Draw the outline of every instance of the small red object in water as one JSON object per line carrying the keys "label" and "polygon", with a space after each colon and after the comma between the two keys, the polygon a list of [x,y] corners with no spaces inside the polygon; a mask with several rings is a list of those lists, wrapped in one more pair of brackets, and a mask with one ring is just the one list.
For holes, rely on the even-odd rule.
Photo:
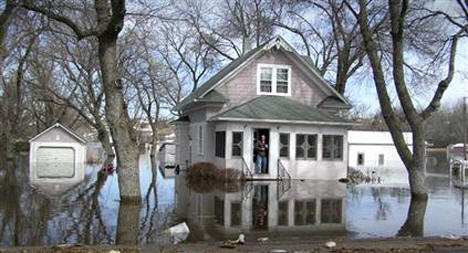
{"label": "small red object in water", "polygon": [[108,174],[112,174],[115,170],[112,164],[107,164],[109,165],[104,166],[102,170],[102,172]]}

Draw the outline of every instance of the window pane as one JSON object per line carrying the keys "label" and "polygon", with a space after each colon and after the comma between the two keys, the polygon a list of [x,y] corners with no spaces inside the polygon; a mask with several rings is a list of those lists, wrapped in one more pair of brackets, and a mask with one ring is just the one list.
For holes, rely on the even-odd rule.
{"label": "window pane", "polygon": [[261,68],[260,71],[260,88],[261,92],[271,92],[272,90],[272,68]]}
{"label": "window pane", "polygon": [[216,132],[215,141],[215,156],[218,157],[224,158],[225,156],[225,136],[226,132],[224,131],[219,131],[221,132]]}
{"label": "window pane", "polygon": [[334,139],[333,144],[333,158],[336,159],[342,159],[343,155],[343,136],[333,136]]}
{"label": "window pane", "polygon": [[384,154],[379,154],[379,164],[380,166],[384,165]]}
{"label": "window pane", "polygon": [[261,70],[261,74],[260,79],[263,80],[267,80],[271,81],[272,79],[272,68],[268,68],[262,67]]}
{"label": "window pane", "polygon": [[278,68],[277,71],[277,81],[279,81],[286,82],[287,84],[288,78],[288,69],[286,69]]}
{"label": "window pane", "polygon": [[339,224],[341,223],[342,209],[342,203],[341,199],[322,199],[321,204],[321,223],[332,223]]}
{"label": "window pane", "polygon": [[242,156],[242,146],[243,133],[241,132],[233,132],[233,136],[232,151],[232,156]]}
{"label": "window pane", "polygon": [[315,210],[316,208],[315,199],[311,200],[305,201],[295,201],[294,211],[295,217],[294,224],[297,225],[311,225],[316,223],[315,218],[316,214]]}
{"label": "window pane", "polygon": [[234,143],[238,144],[242,142],[242,132],[233,132],[233,143]]}
{"label": "window pane", "polygon": [[280,143],[283,145],[289,145],[289,134],[280,134]]}
{"label": "window pane", "polygon": [[315,146],[313,147],[309,147],[307,151],[307,158],[315,159],[316,157],[316,155],[317,151]]}
{"label": "window pane", "polygon": [[299,134],[297,134],[296,137],[296,145],[299,146],[303,144],[305,139],[305,135]]}
{"label": "window pane", "polygon": [[217,224],[224,225],[224,200],[221,199],[217,197],[214,197],[214,208],[215,220]]}
{"label": "window pane", "polygon": [[287,83],[277,82],[277,93],[288,93],[288,85]]}
{"label": "window pane", "polygon": [[364,154],[362,153],[358,153],[357,160],[357,164],[360,165],[364,165]]}
{"label": "window pane", "polygon": [[303,148],[304,147],[296,147],[296,158],[305,158],[305,152]]}
{"label": "window pane", "polygon": [[278,68],[276,71],[277,81],[276,79],[277,89],[277,93],[288,93],[288,85],[289,87],[288,80],[288,69],[286,69]]}
{"label": "window pane", "polygon": [[261,81],[260,88],[261,92],[271,92],[271,81]]}
{"label": "window pane", "polygon": [[289,134],[280,134],[280,157],[287,158],[289,157]]}
{"label": "window pane", "polygon": [[285,157],[285,158],[289,157],[289,147],[281,147],[280,152],[280,157]]}
{"label": "window pane", "polygon": [[236,145],[232,147],[232,156],[240,156],[242,155],[242,151],[240,147]]}
{"label": "window pane", "polygon": [[288,201],[282,201],[278,203],[278,225],[283,226],[287,226],[288,224],[288,218],[289,214]]}
{"label": "window pane", "polygon": [[301,134],[297,134],[296,137],[296,158],[305,158],[305,148],[303,146],[305,143],[305,135]]}
{"label": "window pane", "polygon": [[326,135],[324,135],[323,138],[323,158],[332,158],[332,144],[333,144],[332,140],[332,136]]}
{"label": "window pane", "polygon": [[315,220],[316,212],[315,214],[316,206],[315,200],[311,200],[313,201],[308,201],[306,205],[306,209],[307,215],[306,220],[306,224],[310,225],[315,223],[316,218]]}
{"label": "window pane", "polygon": [[242,215],[241,203],[232,203],[231,206],[231,225],[232,227],[236,226],[240,226],[242,222]]}

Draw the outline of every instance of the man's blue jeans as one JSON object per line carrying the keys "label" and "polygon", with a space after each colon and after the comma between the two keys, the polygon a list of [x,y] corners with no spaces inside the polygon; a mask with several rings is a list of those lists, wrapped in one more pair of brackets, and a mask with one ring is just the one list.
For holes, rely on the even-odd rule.
{"label": "man's blue jeans", "polygon": [[266,173],[267,161],[267,157],[265,156],[257,155],[256,160],[256,173]]}

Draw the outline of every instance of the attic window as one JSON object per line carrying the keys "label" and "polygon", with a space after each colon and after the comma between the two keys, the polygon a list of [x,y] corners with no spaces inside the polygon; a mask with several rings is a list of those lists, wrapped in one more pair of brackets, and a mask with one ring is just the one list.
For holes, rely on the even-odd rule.
{"label": "attic window", "polygon": [[257,92],[258,94],[279,95],[291,95],[291,70],[289,66],[282,65],[262,64],[258,64],[258,73]]}

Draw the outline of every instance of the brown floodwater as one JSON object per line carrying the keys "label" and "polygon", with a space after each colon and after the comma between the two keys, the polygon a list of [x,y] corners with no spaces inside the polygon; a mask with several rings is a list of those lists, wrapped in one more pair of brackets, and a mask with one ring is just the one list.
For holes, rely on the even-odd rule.
{"label": "brown floodwater", "polygon": [[468,235],[468,219],[465,214],[465,193],[453,187],[449,180],[444,155],[438,152],[428,166],[428,184],[430,192],[428,201],[411,199],[407,184],[362,184],[353,186],[331,181],[314,181],[310,180],[273,182],[267,181],[251,182],[241,185],[229,185],[188,182],[182,173],[174,178],[164,178],[158,170],[154,181],[152,174],[151,164],[147,155],[140,155],[140,175],[142,198],[141,206],[119,201],[117,175],[99,173],[101,165],[88,165],[85,181],[76,185],[65,185],[59,184],[30,186],[28,176],[28,159],[26,155],[18,157],[14,178],[8,178],[5,171],[0,171],[0,246],[29,246],[59,244],[126,244],[135,245],[170,244],[170,238],[163,231],[180,222],[186,222],[190,230],[188,241],[213,241],[237,238],[240,233],[244,233],[248,241],[267,236],[271,240],[283,240],[292,243],[296,240],[309,240],[339,236],[354,238],[372,238],[402,236],[440,236],[449,234]]}

